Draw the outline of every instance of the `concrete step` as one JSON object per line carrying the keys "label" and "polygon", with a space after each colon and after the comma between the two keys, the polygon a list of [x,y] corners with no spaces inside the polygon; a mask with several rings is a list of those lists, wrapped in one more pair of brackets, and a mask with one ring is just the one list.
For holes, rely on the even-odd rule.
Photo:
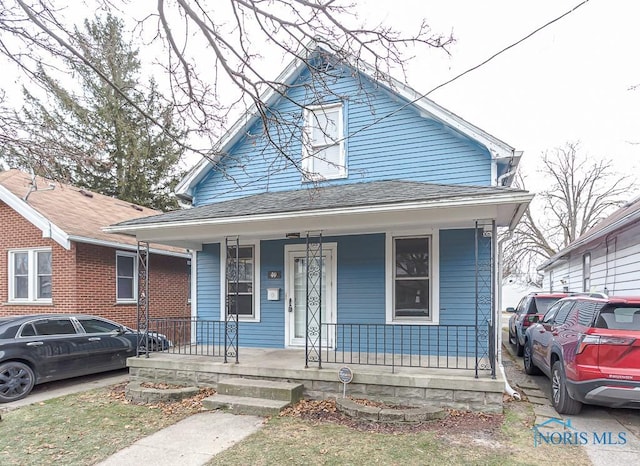
{"label": "concrete step", "polygon": [[221,409],[234,414],[246,414],[260,416],[273,416],[278,414],[281,410],[290,405],[288,401],[257,398],[241,396],[234,396],[217,394],[202,400],[203,407],[210,410]]}
{"label": "concrete step", "polygon": [[218,382],[217,391],[220,395],[241,396],[271,400],[276,400],[285,401],[292,404],[297,402],[303,398],[303,385],[297,383],[281,382],[259,379],[232,378],[222,380]]}

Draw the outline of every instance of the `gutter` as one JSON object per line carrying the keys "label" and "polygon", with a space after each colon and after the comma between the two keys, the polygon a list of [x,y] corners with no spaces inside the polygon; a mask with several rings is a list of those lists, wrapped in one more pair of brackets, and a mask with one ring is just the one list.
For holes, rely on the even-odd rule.
{"label": "gutter", "polygon": [[150,231],[160,229],[181,227],[221,225],[231,225],[240,223],[266,221],[279,221],[288,219],[294,216],[299,219],[341,215],[376,214],[401,211],[405,212],[411,210],[434,210],[444,208],[496,206],[509,203],[519,203],[522,207],[526,208],[525,202],[529,202],[533,196],[527,193],[519,192],[499,195],[476,197],[463,197],[452,199],[419,201],[337,208],[315,209],[235,216],[231,217],[197,218],[189,220],[179,220],[150,223],[140,223],[120,224],[104,227],[102,230],[108,233],[117,233],[130,234],[141,230]]}
{"label": "gutter", "polygon": [[609,235],[617,230],[624,228],[627,224],[631,224],[640,218],[640,211],[635,211],[628,215],[625,216],[596,232],[592,235],[588,235],[575,241],[564,249],[560,251],[555,255],[544,262],[536,269],[539,271],[544,271],[558,261],[564,256],[576,250],[585,245],[600,239]]}
{"label": "gutter", "polygon": [[[498,367],[505,383],[505,391],[508,395],[517,400],[521,400],[521,396],[509,383],[506,376],[502,360],[502,335],[503,333],[501,323],[502,325],[501,311],[502,305],[501,292],[497,307],[500,313],[500,324],[498,328],[498,339],[497,337],[498,345]],[[504,241],[510,240],[513,234],[513,230],[509,230],[507,235],[498,242],[498,283],[502,282],[502,255]]]}

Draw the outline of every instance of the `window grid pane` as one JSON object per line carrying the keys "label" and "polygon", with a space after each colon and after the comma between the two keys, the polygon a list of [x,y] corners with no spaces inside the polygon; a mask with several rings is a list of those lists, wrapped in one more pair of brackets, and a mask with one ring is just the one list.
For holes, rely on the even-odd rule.
{"label": "window grid pane", "polygon": [[116,258],[117,280],[117,300],[134,300],[135,298],[134,294],[135,290],[134,284],[135,276],[135,267],[134,256],[117,255]]}
{"label": "window grid pane", "polygon": [[38,272],[37,283],[37,299],[50,299],[52,296],[52,275],[51,256],[51,252],[45,251],[41,251],[37,253],[37,268]]}
{"label": "window grid pane", "polygon": [[[227,248],[227,265],[226,269],[227,289],[227,293],[229,305],[229,312],[235,313],[236,295],[237,290],[238,315],[247,316],[251,317],[254,313],[253,297],[254,283],[254,250],[253,246],[243,246],[238,249],[237,254],[238,268],[235,267],[236,257],[236,247],[231,247]],[[236,278],[236,270],[237,272],[237,281]]]}
{"label": "window grid pane", "polygon": [[430,237],[418,237],[416,238],[394,238],[394,317],[430,318]]}
{"label": "window grid pane", "polygon": [[33,302],[51,299],[52,293],[51,289],[52,283],[52,264],[51,266],[52,255],[51,251],[46,251],[35,249],[20,251],[9,251],[10,273],[10,299],[29,301]]}

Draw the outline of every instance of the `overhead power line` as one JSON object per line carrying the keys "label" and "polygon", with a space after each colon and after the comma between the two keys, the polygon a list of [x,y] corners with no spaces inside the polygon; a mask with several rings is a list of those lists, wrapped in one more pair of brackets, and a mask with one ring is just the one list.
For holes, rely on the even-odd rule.
{"label": "overhead power line", "polygon": [[425,98],[437,90],[455,81],[465,75],[473,71],[478,69],[491,61],[500,55],[525,41],[539,32],[562,19],[575,11],[582,6],[591,0],[584,0],[564,13],[558,16],[539,27],[520,39],[505,47],[480,63],[466,70],[443,83],[438,85],[427,92],[420,95],[414,99],[408,102],[404,105],[378,118],[372,122],[347,135],[342,139],[347,139],[373,126]]}

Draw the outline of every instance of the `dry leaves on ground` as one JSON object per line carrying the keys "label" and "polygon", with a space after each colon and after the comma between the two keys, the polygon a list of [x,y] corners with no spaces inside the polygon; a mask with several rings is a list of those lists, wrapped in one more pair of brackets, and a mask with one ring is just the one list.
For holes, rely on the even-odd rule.
{"label": "dry leaves on ground", "polygon": [[[163,414],[186,414],[184,415],[194,414],[203,410],[202,404],[202,400],[217,393],[213,388],[200,388],[198,395],[178,401],[170,402],[160,402],[146,405],[150,408],[162,410]],[[109,394],[110,398],[117,400],[125,404],[133,403],[125,399],[125,390],[127,383],[122,383],[113,387]],[[167,384],[153,384],[149,383],[150,388],[168,389],[177,387]]]}
{"label": "dry leaves on ground", "polygon": [[[300,418],[316,422],[330,422],[346,426],[363,432],[396,433],[430,431],[441,433],[445,432],[449,433],[456,432],[471,433],[478,432],[489,433],[499,429],[503,421],[503,415],[479,413],[468,411],[448,409],[446,418],[427,422],[415,423],[388,423],[374,422],[352,418],[338,411],[334,400],[303,400],[295,405],[282,411],[280,416],[288,416]],[[371,401],[371,406],[376,405],[375,402]]]}

